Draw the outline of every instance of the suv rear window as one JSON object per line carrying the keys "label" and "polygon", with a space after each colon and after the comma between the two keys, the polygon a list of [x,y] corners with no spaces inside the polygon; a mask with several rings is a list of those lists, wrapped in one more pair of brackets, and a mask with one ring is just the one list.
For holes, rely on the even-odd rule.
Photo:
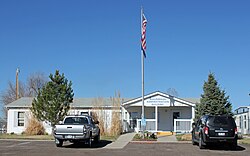
{"label": "suv rear window", "polygon": [[208,118],[208,122],[207,120],[208,125],[213,126],[235,126],[235,122],[233,118],[232,117],[216,116],[212,116]]}

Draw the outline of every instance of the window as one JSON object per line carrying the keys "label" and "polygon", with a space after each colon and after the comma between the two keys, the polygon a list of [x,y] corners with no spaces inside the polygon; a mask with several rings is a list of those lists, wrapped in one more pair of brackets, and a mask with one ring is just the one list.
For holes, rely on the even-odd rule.
{"label": "window", "polygon": [[24,112],[18,112],[18,126],[24,126]]}
{"label": "window", "polygon": [[64,124],[70,125],[73,124],[75,125],[88,124],[88,119],[84,117],[67,117],[64,122]]}
{"label": "window", "polygon": [[139,113],[137,112],[131,112],[130,114],[130,118],[133,119],[138,119],[139,117]]}
{"label": "window", "polygon": [[[157,116],[158,120],[157,118],[158,123],[160,123],[160,115],[159,114],[161,113],[158,112]],[[156,119],[155,116],[155,112],[153,112],[152,115],[152,119]]]}
{"label": "window", "polygon": [[244,121],[244,129],[247,129],[247,123],[248,122]]}
{"label": "window", "polygon": [[79,114],[84,115],[89,115],[89,113],[87,112],[82,112]]}

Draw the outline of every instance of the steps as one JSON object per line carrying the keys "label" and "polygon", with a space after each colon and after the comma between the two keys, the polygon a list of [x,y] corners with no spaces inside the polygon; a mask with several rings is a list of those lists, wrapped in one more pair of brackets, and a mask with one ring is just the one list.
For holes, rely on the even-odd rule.
{"label": "steps", "polygon": [[175,132],[167,131],[163,131],[165,132],[157,132],[157,136],[159,137],[160,136],[168,136],[175,135]]}

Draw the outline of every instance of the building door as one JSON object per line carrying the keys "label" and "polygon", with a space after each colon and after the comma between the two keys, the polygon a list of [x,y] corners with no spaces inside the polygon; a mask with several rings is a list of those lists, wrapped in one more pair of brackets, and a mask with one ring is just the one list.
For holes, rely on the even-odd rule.
{"label": "building door", "polygon": [[174,119],[178,119],[180,116],[180,112],[173,112],[173,120],[172,125],[174,129]]}

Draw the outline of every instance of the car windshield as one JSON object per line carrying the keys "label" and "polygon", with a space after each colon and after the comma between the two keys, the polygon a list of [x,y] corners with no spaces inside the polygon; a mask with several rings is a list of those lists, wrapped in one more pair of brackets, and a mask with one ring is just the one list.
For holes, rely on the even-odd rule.
{"label": "car windshield", "polygon": [[226,125],[230,126],[234,126],[235,124],[234,119],[232,117],[222,116],[211,116],[213,117],[209,117],[208,121],[208,125],[215,126],[228,126]]}
{"label": "car windshield", "polygon": [[88,119],[85,117],[67,117],[64,122],[64,124],[72,124],[77,125],[88,124]]}

